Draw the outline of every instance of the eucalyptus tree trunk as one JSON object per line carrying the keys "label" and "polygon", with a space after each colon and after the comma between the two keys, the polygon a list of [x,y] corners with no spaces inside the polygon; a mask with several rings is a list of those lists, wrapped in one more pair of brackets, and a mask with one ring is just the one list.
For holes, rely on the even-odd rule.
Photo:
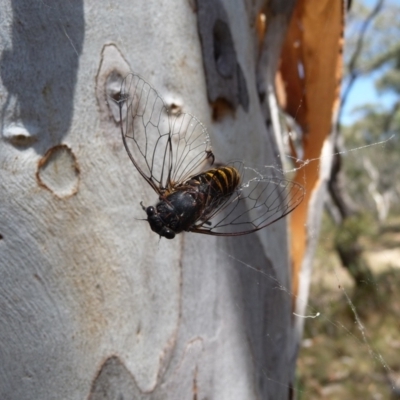
{"label": "eucalyptus tree trunk", "polygon": [[162,96],[169,107],[194,114],[209,128],[216,160],[242,159],[253,165],[279,165],[279,126],[273,82],[293,2],[199,0],[143,1],[2,1],[1,48],[0,238],[0,399],[236,399],[288,399],[295,360],[290,344],[292,337],[288,227],[285,218],[265,229],[244,237],[222,238],[186,232],[169,241],[160,238],[150,230],[139,202],[152,205],[158,198],[134,168],[124,150],[113,101],[122,78],[132,71],[144,77]]}

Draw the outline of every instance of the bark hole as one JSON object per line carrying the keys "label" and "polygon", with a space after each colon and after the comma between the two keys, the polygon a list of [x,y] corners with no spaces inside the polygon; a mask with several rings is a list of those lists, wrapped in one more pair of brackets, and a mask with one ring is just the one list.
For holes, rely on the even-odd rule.
{"label": "bark hole", "polygon": [[76,193],[78,189],[79,177],[79,170],[75,156],[70,148],[65,145],[59,145],[48,150],[44,156],[39,162],[36,176],[40,186],[45,188],[51,192],[56,196],[61,198],[70,196]]}
{"label": "bark hole", "polygon": [[132,399],[139,398],[140,392],[133,377],[120,359],[116,356],[110,356],[103,364],[94,380],[90,391],[89,400],[125,399]]}
{"label": "bark hole", "polygon": [[213,110],[213,115],[220,118],[223,114],[220,109],[221,104],[228,106],[225,111],[233,112],[240,104],[247,113],[249,106],[249,98],[245,76],[238,60],[233,37],[231,32],[229,20],[227,13],[222,2],[218,0],[203,0],[197,1],[198,13],[198,29],[202,47],[203,58],[207,87],[208,98],[211,104],[219,103],[217,112]]}
{"label": "bark hole", "polygon": [[225,78],[230,78],[234,75],[235,56],[235,52],[232,38],[231,33],[227,24],[221,20],[217,20],[214,26],[213,36],[214,46],[214,57],[216,64],[218,72]]}
{"label": "bark hole", "polygon": [[110,115],[115,123],[119,125],[121,118],[118,102],[121,94],[121,88],[124,78],[131,72],[131,68],[120,50],[115,44],[107,44],[102,48],[100,63],[96,79],[96,95],[101,117],[109,123]]}
{"label": "bark hole", "polygon": [[28,129],[23,126],[16,124],[11,124],[3,130],[3,138],[9,142],[16,147],[24,148],[30,146],[37,141],[38,137],[37,138],[38,132],[36,128],[32,126]]}

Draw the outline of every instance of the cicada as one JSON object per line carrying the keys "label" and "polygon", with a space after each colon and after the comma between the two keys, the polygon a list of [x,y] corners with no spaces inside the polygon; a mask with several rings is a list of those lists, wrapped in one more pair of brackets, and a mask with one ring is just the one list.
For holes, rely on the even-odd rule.
{"label": "cicada", "polygon": [[257,231],[279,220],[295,209],[303,199],[304,191],[301,185],[277,176],[266,176],[256,169],[245,166],[243,162],[237,161],[223,165],[215,163],[207,128],[191,114],[170,112],[157,92],[137,74],[129,74],[124,80],[116,100],[119,107],[122,140],[129,157],[139,173],[158,195],[158,201],[155,205],[145,206],[140,203],[147,216],[147,220],[152,230],[162,237],[172,239],[178,234],[185,231],[222,236],[235,236],[247,234]]}

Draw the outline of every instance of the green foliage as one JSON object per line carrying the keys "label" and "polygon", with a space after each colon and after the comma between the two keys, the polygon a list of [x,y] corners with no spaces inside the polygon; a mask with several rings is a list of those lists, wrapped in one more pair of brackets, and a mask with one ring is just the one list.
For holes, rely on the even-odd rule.
{"label": "green foliage", "polygon": [[[400,111],[393,118],[396,123],[392,123],[395,129],[385,130],[389,116],[383,112],[366,108],[364,117],[349,127],[343,128],[343,136],[347,149],[352,151],[345,152],[343,156],[343,166],[347,183],[346,187],[350,195],[362,210],[366,212],[377,213],[378,202],[378,195],[382,197],[381,201],[386,201],[388,206],[395,212],[400,212],[400,170],[399,166],[400,154]],[[386,139],[385,143],[378,143]]]}
{"label": "green foliage", "polygon": [[371,139],[375,141],[385,140],[393,135],[398,135],[400,127],[400,44],[400,18],[400,4],[393,2],[384,2],[383,7],[377,15],[373,13],[374,17],[364,32],[362,28],[372,11],[361,2],[355,2],[350,15],[346,32],[345,63],[345,84],[352,84],[358,78],[367,76],[374,81],[376,87],[380,93],[385,94],[390,93],[398,97],[391,110],[383,108],[380,104],[364,104],[357,109],[361,118],[350,129],[353,134],[356,130],[358,139],[363,138],[364,142],[359,145],[373,143]]}
{"label": "green foliage", "polygon": [[[400,13],[400,5],[395,2],[386,1],[380,11],[372,21],[367,30],[362,44],[362,48],[358,50],[359,40],[359,35],[365,22],[372,11],[373,3],[370,8],[364,3],[360,1],[355,1],[350,12],[347,24],[346,31],[345,66],[347,75],[352,68],[362,75],[370,74],[379,70],[384,67],[398,69],[398,63],[400,51],[400,45],[397,38],[400,38],[400,21],[398,17]],[[355,52],[357,52],[357,56],[355,60],[352,59]]]}
{"label": "green foliage", "polygon": [[348,248],[353,246],[355,242],[359,242],[360,238],[371,237],[377,232],[376,226],[377,226],[376,220],[372,218],[371,214],[367,213],[357,214],[348,218],[337,228],[335,238],[335,247],[339,246],[343,248]]}

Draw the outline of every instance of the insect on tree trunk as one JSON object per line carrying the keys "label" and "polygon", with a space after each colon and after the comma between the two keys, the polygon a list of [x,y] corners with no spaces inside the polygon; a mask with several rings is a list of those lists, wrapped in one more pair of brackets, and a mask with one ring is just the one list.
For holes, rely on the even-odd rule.
{"label": "insect on tree trunk", "polygon": [[267,228],[247,236],[222,238],[192,233],[179,234],[173,241],[161,239],[150,229],[140,203],[154,205],[158,197],[134,167],[123,149],[116,96],[120,91],[122,79],[132,72],[142,75],[159,93],[172,113],[193,113],[209,130],[216,162],[241,159],[254,166],[271,165],[280,168],[280,129],[274,89],[275,74],[294,1],[268,2],[187,1],[175,0],[168,2],[32,1],[3,1],[1,32],[1,94],[2,118],[0,150],[0,399],[111,399],[118,398],[151,399],[287,399],[292,387],[294,366],[291,284],[287,219],[282,219]]}

